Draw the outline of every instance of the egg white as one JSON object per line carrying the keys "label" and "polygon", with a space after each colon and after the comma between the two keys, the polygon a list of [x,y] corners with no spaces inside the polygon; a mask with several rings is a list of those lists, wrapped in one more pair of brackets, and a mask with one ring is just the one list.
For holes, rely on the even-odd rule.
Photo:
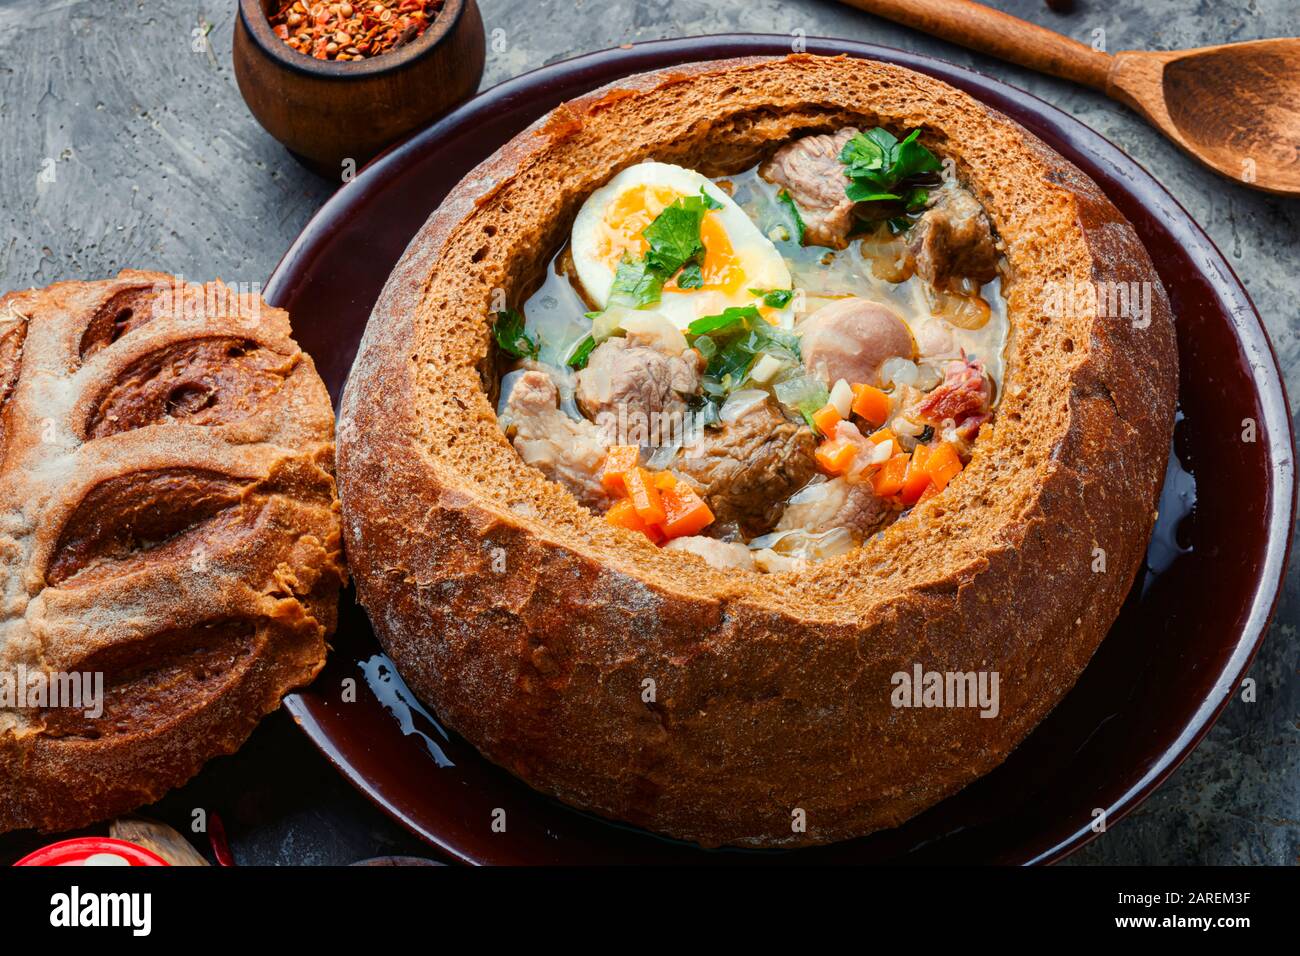
{"label": "egg white", "polygon": [[[670,164],[648,161],[624,169],[589,197],[578,212],[571,231],[571,249],[576,275],[587,298],[602,310],[607,306],[618,262],[600,254],[602,247],[608,248],[614,231],[610,224],[611,208],[622,195],[643,186],[680,196],[698,195],[701,189],[722,207],[707,214],[715,217],[731,248],[732,260],[742,279],[725,287],[684,290],[666,287],[659,302],[651,306],[683,330],[697,318],[721,313],[729,306],[761,305],[761,299],[748,290],[791,289],[791,273],[775,246],[726,192],[696,171]],[[770,320],[789,328],[793,321],[793,309],[788,306],[778,310],[764,307],[762,313]]]}

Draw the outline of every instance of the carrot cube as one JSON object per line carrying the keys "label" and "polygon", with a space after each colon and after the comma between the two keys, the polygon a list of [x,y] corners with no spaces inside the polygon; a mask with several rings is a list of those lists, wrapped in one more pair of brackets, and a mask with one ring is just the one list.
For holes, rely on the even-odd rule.
{"label": "carrot cube", "polygon": [[714,515],[707,505],[687,482],[678,482],[674,488],[662,492],[662,500],[666,516],[659,527],[667,538],[683,537],[695,534],[714,521]]}
{"label": "carrot cube", "polygon": [[881,389],[868,385],[863,384],[854,386],[855,397],[852,406],[852,411],[861,417],[874,427],[882,425],[889,419],[892,409],[891,397]]}
{"label": "carrot cube", "polygon": [[926,463],[925,468],[937,490],[942,491],[951,480],[962,470],[963,466],[956,449],[949,442],[942,442],[933,448]]}
{"label": "carrot cube", "polygon": [[832,439],[822,442],[817,448],[815,454],[816,460],[823,470],[832,475],[838,475],[848,470],[857,454],[857,446],[852,442],[836,439]]}
{"label": "carrot cube", "polygon": [[828,403],[812,415],[813,424],[822,435],[833,436],[836,424],[843,419],[837,407],[833,403]]}
{"label": "carrot cube", "polygon": [[650,474],[643,468],[635,467],[624,473],[624,482],[628,497],[640,518],[647,524],[656,525],[664,521],[665,513],[661,495]]}
{"label": "carrot cube", "polygon": [[931,477],[925,468],[930,452],[928,446],[922,444],[916,446],[909,463],[899,495],[904,504],[911,505],[916,503],[932,482]]}
{"label": "carrot cube", "polygon": [[605,518],[610,524],[642,533],[654,543],[658,545],[663,539],[663,534],[660,529],[652,525],[648,525],[641,519],[631,501],[627,499],[620,499],[606,513]]}
{"label": "carrot cube", "polygon": [[910,456],[905,454],[900,454],[892,457],[883,465],[872,479],[873,489],[878,497],[888,497],[898,494],[903,487]]}
{"label": "carrot cube", "polygon": [[636,445],[615,445],[608,450],[602,468],[600,479],[602,486],[611,493],[620,494],[626,493],[624,478],[626,472],[638,465],[640,450]]}

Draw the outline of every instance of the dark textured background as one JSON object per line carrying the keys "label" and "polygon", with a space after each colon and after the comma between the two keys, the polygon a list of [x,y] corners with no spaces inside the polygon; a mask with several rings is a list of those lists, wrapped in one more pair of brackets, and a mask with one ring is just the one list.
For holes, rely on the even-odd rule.
{"label": "dark textured background", "polygon": [[[39,286],[63,279],[104,277],[124,267],[155,268],[200,280],[218,275],[229,282],[263,282],[296,234],[337,185],[310,176],[256,125],[237,92],[229,61],[235,0],[0,0],[0,289]],[[1300,391],[1300,283],[1295,276],[1300,203],[1250,192],[1201,169],[1128,111],[1093,92],[988,59],[824,0],[479,0],[490,40],[484,86],[575,54],[648,39],[725,32],[792,32],[854,38],[931,54],[996,75],[1059,106],[1117,143],[1161,180],[1223,250],[1258,305],[1288,377],[1294,418]],[[1234,702],[1185,765],[1140,809],[1071,859],[1076,863],[1296,863],[1300,856],[1300,718],[1296,625],[1300,615],[1300,573],[1293,564],[1277,620],[1250,674],[1258,684],[1257,703]],[[282,712],[267,720],[238,755],[214,761],[192,784],[168,797],[154,812],[181,826],[196,805],[223,816],[238,863],[344,863],[379,854],[428,852],[336,776]],[[1170,49],[1300,33],[1297,0],[1081,0],[1069,16],[1051,13],[1042,0],[1004,0],[991,4],[1089,43],[1096,29],[1105,29],[1106,49]],[[0,864],[36,840],[20,836],[0,839]],[[208,31],[210,50],[193,51],[194,33]],[[52,167],[54,182],[37,178]]]}

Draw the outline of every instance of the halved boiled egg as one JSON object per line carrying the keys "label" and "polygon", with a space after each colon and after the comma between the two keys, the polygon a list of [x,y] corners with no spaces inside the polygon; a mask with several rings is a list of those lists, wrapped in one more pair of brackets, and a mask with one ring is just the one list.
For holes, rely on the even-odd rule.
{"label": "halved boiled egg", "polygon": [[761,305],[761,299],[749,290],[769,291],[791,289],[790,271],[776,248],[726,192],[697,172],[675,165],[650,161],[624,169],[591,195],[582,206],[572,228],[571,249],[576,275],[587,298],[603,310],[608,304],[615,273],[624,254],[639,260],[650,247],[642,232],[668,206],[680,198],[705,193],[722,206],[705,214],[699,231],[705,252],[701,265],[702,287],[682,289],[672,280],[665,284],[660,301],[651,306],[683,330],[697,318],[721,313],[729,306],[759,305],[764,317],[788,327],[792,319],[792,308],[775,309]]}

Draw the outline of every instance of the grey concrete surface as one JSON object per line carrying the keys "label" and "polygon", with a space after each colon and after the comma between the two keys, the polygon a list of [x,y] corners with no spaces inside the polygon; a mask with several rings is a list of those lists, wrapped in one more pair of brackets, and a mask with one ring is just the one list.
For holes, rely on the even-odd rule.
{"label": "grey concrete surface", "polygon": [[[306,173],[254,123],[238,93],[229,63],[234,0],[0,0],[0,288],[43,285],[60,279],[102,277],[128,265],[247,283],[263,280],[312,213],[335,187]],[[1162,181],[1224,251],[1259,307],[1289,381],[1293,419],[1300,400],[1300,332],[1296,251],[1300,204],[1242,189],[1198,167],[1131,113],[1093,92],[1005,65],[825,0],[480,0],[490,42],[484,86],[574,54],[654,38],[742,31],[840,36],[925,52],[990,73],[1050,101],[1112,139]],[[1300,679],[1297,675],[1300,574],[1293,564],[1276,623],[1251,673],[1260,688],[1256,704],[1234,701],[1202,745],[1151,800],[1074,858],[1077,863],[1190,863],[1295,864],[1300,856]],[[262,802],[231,835],[244,862],[344,862],[382,852],[421,852],[418,846],[330,772],[282,715],[267,722],[241,754],[217,761],[191,787]],[[1296,0],[1081,0],[1071,15],[1052,14],[1041,0],[1001,0],[992,5],[1088,42],[1103,29],[1107,49],[1173,49],[1300,32]]]}

